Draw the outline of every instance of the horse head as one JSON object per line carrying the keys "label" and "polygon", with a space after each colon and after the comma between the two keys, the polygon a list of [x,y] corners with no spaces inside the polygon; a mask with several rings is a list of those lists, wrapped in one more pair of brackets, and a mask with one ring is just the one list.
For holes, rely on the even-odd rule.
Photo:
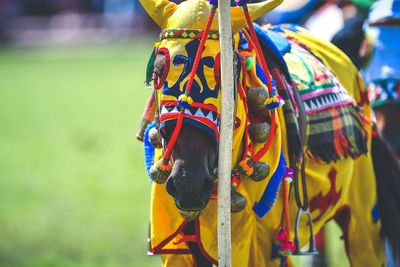
{"label": "horse head", "polygon": [[[166,164],[173,163],[168,177],[164,177],[161,182],[167,179],[166,184],[167,191],[174,199],[175,203],[181,214],[185,219],[192,220],[198,217],[209,201],[214,187],[214,178],[213,171],[216,167],[219,137],[220,113],[220,64],[219,55],[220,47],[218,37],[218,19],[212,20],[206,44],[202,48],[200,39],[210,16],[216,9],[205,0],[193,0],[185,1],[179,5],[165,0],[158,0],[150,1],[146,0],[141,2],[149,14],[162,29],[161,41],[156,48],[154,67],[154,84],[158,110],[158,128],[166,149],[172,143],[168,157],[162,165],[166,168]],[[256,19],[280,4],[281,0],[272,0],[247,6],[252,19]],[[237,44],[237,32],[246,25],[246,21],[239,7],[231,7],[232,29]],[[198,49],[202,49],[200,59],[195,63]],[[245,125],[238,130],[242,139]],[[191,94],[186,94],[189,89]]]}

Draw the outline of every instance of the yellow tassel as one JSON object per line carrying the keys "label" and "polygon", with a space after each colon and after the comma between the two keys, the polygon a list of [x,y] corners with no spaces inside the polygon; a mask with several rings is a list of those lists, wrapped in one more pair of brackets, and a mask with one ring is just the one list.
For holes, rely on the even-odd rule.
{"label": "yellow tassel", "polygon": [[185,94],[181,94],[183,95],[180,95],[178,99],[182,101],[187,102],[190,106],[193,102],[193,99],[189,96]]}

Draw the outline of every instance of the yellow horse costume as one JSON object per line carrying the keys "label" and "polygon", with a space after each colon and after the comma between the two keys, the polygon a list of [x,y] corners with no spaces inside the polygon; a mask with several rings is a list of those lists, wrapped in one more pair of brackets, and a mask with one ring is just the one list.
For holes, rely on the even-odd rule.
{"label": "yellow horse costume", "polygon": [[[325,76],[312,84],[318,89],[318,81],[326,79],[335,84],[334,93],[340,94],[343,106],[360,106],[361,110],[352,111],[350,117],[342,116],[341,120],[330,121],[335,133],[346,126],[347,121],[357,119],[364,135],[364,149],[356,146],[350,135],[345,141],[349,144],[342,147],[340,141],[334,144],[337,157],[333,160],[326,160],[318,153],[307,152],[307,162],[305,172],[307,179],[309,200],[314,229],[318,232],[324,224],[342,211],[347,211],[344,230],[346,250],[352,266],[385,266],[384,243],[379,234],[381,222],[372,215],[377,202],[374,171],[370,152],[371,124],[367,121],[372,117],[369,104],[365,97],[365,87],[356,69],[345,55],[330,43],[321,41],[303,28],[279,28],[279,34],[290,40],[291,49],[284,57],[288,68],[299,90],[307,90],[311,82],[304,77],[310,74],[310,63],[312,72],[311,78]],[[260,202],[271,178],[278,168],[282,158],[289,158],[285,118],[282,108],[278,108],[275,134],[270,149],[260,160],[269,164],[271,171],[266,180],[258,182],[247,179],[236,185],[236,191],[247,198],[248,204],[243,211],[232,214],[232,258],[233,266],[278,266],[281,262],[270,259],[275,237],[281,228],[284,199],[283,189],[279,191],[274,205],[265,216],[256,213],[255,208]],[[177,5],[166,0],[142,0],[142,4],[154,21],[163,29],[161,42],[157,49],[167,55],[167,74],[157,82],[164,88],[157,91],[161,118],[161,127],[175,122],[177,110],[172,107],[182,92],[188,77],[183,74],[190,59],[192,51],[198,44],[194,42],[206,23],[212,6],[204,0],[189,0]],[[190,236],[184,235],[182,230],[186,222],[180,215],[171,196],[167,192],[164,185],[153,183],[151,203],[151,248],[153,253],[162,255],[163,266],[194,266],[193,258],[186,242],[196,242],[203,254],[211,262],[217,265],[217,202],[212,198],[196,222],[196,233]],[[199,111],[188,111],[184,121],[207,131],[219,140],[218,134],[220,102],[219,85],[216,76],[219,53],[218,22],[214,19],[201,59],[202,73],[194,78],[199,90],[191,97],[207,112],[199,115]],[[234,131],[233,140],[232,166],[236,166],[241,160],[244,152],[245,133],[248,126],[244,96],[238,93],[237,108],[237,125]],[[239,7],[232,7],[231,11],[235,48],[239,49],[239,31],[247,24]],[[252,19],[256,19],[280,4],[281,0],[271,0],[247,6]],[[264,81],[257,76],[256,63],[245,71],[242,69],[238,78],[242,82],[246,75],[246,85],[250,87],[265,86]],[[299,231],[302,248],[308,243],[309,222],[301,216]],[[297,208],[292,189],[289,204],[290,221],[293,226]],[[324,124],[319,124],[311,130],[310,121],[307,127],[308,137],[311,131],[317,134],[324,131]],[[335,116],[335,106],[325,105],[325,110]],[[321,115],[318,109],[314,109],[310,106],[307,114]],[[321,60],[313,63],[304,62],[311,55]],[[155,160],[161,158],[163,153],[162,149],[156,149]],[[253,150],[258,151],[264,144],[255,143]],[[255,53],[251,51],[246,55],[256,61]],[[295,234],[293,228],[290,236]],[[263,29],[273,28],[267,26]]]}

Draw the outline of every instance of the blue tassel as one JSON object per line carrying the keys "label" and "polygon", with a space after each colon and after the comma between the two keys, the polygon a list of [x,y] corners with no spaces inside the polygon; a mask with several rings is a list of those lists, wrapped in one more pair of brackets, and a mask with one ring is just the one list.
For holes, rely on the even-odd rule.
{"label": "blue tassel", "polygon": [[185,109],[189,109],[191,107],[189,103],[187,101],[179,100],[177,102],[180,107],[184,107]]}
{"label": "blue tassel", "polygon": [[149,140],[149,131],[153,128],[155,127],[155,123],[153,120],[147,127],[145,131],[143,143],[144,145],[145,167],[146,166],[147,173],[151,181],[150,171],[150,168],[154,165],[154,161],[155,149]]}

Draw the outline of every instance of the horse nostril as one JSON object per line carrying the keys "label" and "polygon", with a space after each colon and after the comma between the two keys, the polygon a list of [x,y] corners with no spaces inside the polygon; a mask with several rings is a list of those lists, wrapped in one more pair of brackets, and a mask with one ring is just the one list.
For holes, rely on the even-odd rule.
{"label": "horse nostril", "polygon": [[177,197],[177,190],[173,179],[171,178],[169,178],[166,183],[166,189],[169,194],[174,197]]}

